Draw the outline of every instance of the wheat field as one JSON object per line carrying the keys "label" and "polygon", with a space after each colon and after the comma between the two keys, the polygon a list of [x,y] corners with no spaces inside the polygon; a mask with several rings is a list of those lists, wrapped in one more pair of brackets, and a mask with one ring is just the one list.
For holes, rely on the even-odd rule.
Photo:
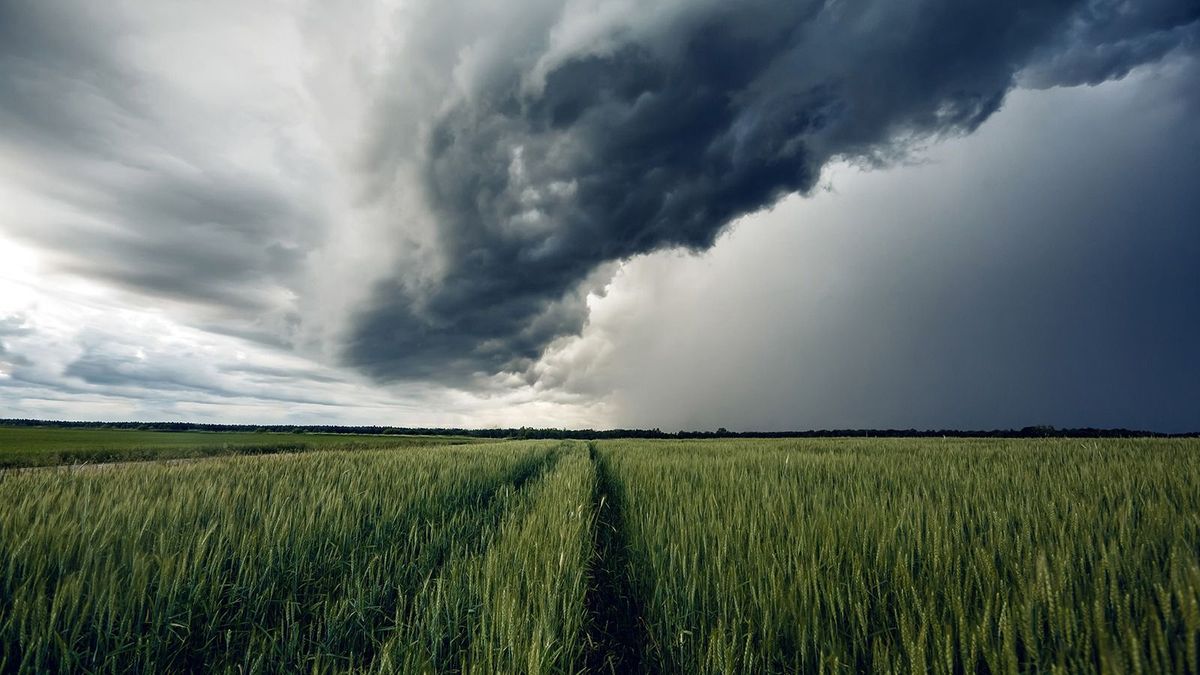
{"label": "wheat field", "polygon": [[45,468],[0,473],[0,672],[725,673],[1200,673],[1200,446],[1185,440],[780,439],[692,441],[513,441],[475,445],[322,450],[297,454],[221,457],[184,463],[146,462],[96,470]]}

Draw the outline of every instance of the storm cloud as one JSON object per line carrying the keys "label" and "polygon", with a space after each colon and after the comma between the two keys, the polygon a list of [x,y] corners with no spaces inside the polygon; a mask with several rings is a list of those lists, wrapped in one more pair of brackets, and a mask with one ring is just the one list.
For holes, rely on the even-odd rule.
{"label": "storm cloud", "polygon": [[1200,79],[1200,60],[1191,59],[1136,70],[1128,78],[1100,86],[1014,91],[1002,111],[970,136],[948,140],[922,153],[924,161],[877,172],[836,164],[812,196],[786,198],[772,210],[739,221],[711,251],[699,256],[664,253],[641,257],[623,266],[604,299],[594,302],[583,339],[569,341],[540,361],[541,381],[592,393],[615,391],[616,418],[634,427],[776,429],[841,428],[1011,428],[1039,424],[1188,431],[1200,428],[1200,198],[1195,186],[1200,170],[1200,99],[1186,96]]}
{"label": "storm cloud", "polygon": [[[347,361],[380,379],[427,378],[449,380],[507,371],[536,376],[530,367],[556,337],[577,334],[587,321],[586,297],[607,282],[606,263],[665,248],[706,249],[732,219],[769,206],[785,194],[810,191],[831,158],[881,165],[904,156],[910,144],[929,138],[970,132],[996,112],[1023,73],[1036,86],[1100,82],[1176,50],[1194,50],[1200,6],[1193,2],[1054,1],[1010,3],[923,0],[910,2],[664,2],[644,11],[622,2],[531,3],[513,11],[520,21],[510,34],[491,27],[511,25],[484,14],[477,28],[455,26],[435,59],[405,52],[402,68],[442,75],[447,84],[430,117],[413,121],[413,109],[395,110],[396,125],[387,124],[389,107],[381,107],[380,133],[413,130],[417,139],[405,147],[377,142],[394,153],[375,157],[374,169],[408,166],[433,223],[431,264],[409,260],[376,286],[367,307],[356,313],[345,349]],[[476,11],[453,1],[405,15],[428,23],[434,33],[451,17]],[[395,229],[405,230],[404,213],[396,213]]]}
{"label": "storm cloud", "polygon": [[0,408],[25,416],[486,425],[738,427],[1082,424],[1195,428],[1196,332],[1196,111],[1200,109],[1200,3],[1195,0],[796,0],[514,0],[413,0],[162,3],[145,0],[0,0]]}

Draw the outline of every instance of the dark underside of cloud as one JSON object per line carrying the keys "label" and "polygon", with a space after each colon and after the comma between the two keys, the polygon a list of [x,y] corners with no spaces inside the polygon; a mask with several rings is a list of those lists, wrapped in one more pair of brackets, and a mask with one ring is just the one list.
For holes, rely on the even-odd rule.
{"label": "dark underside of cloud", "polygon": [[[606,376],[621,407],[616,419],[632,427],[777,429],[832,428],[1004,428],[1031,425],[1120,427],[1175,432],[1200,430],[1200,193],[1195,188],[1200,171],[1200,60],[1186,58],[1099,87],[1013,92],[1001,113],[973,135],[930,147],[924,162],[871,174],[838,168],[833,190],[786,201],[740,228],[704,258],[660,256],[636,261],[624,270],[583,339],[605,338],[603,367],[584,370],[568,359],[559,371],[584,386]],[[644,299],[635,296],[638,286],[659,286]]]}
{"label": "dark underside of cloud", "polygon": [[[604,281],[604,263],[673,246],[704,250],[731,220],[770,205],[784,194],[811,190],[824,163],[839,157],[881,164],[902,155],[907,140],[970,132],[996,111],[1021,76],[1038,87],[1102,82],[1176,50],[1195,49],[1200,3],[1185,1],[939,1],[787,2],[762,0],[743,3],[692,3],[645,27],[631,19],[594,40],[564,48],[551,29],[496,59],[504,64],[432,119],[420,162],[424,194],[436,219],[444,270],[433,284],[409,285],[403,269],[377,287],[372,304],[359,314],[346,354],[348,361],[380,379],[428,378],[452,381],[478,374],[524,371],[556,337],[578,333],[587,319],[586,293]],[[553,6],[548,27],[567,22],[570,10]]]}

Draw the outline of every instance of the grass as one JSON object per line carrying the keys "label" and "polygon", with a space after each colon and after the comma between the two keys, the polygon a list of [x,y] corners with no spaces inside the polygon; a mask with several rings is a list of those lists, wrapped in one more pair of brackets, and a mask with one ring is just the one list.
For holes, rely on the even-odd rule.
{"label": "grass", "polygon": [[510,442],[439,448],[394,448],[122,465],[106,471],[42,470],[0,474],[0,672],[327,672],[574,673],[579,672],[1200,673],[1200,448],[1194,440],[843,440]]}
{"label": "grass", "polygon": [[369,448],[449,445],[479,442],[467,437],[422,436],[213,432],[175,432],[108,429],[81,429],[38,427],[0,427],[0,468],[47,466],[65,464],[195,458],[239,454],[265,454],[345,447]]}
{"label": "grass", "polygon": [[285,672],[367,669],[386,636],[413,623],[428,607],[416,602],[455,559],[477,553],[522,487],[550,463],[557,450],[545,442],[447,448],[436,454],[388,451],[330,452],[296,456],[226,458],[181,465],[141,464],[103,472],[38,471],[8,475],[0,485],[0,643],[5,646],[0,670],[31,672],[162,672],[166,671]]}
{"label": "grass", "polygon": [[730,673],[748,672],[1009,673],[1044,672],[1200,673],[1200,453],[1194,441],[925,441],[872,439],[832,441],[601,444],[601,461],[616,482],[629,549],[628,580],[640,602],[647,663],[663,672]]}

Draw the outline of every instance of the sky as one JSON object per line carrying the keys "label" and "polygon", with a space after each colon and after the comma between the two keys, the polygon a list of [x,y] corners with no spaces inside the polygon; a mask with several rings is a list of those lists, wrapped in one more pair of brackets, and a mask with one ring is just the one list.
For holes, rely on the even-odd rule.
{"label": "sky", "polygon": [[821,0],[656,0],[377,0],[373,2],[0,0],[0,417],[410,426],[714,429],[1121,427],[1173,432],[1200,430],[1200,5],[1196,0]]}

